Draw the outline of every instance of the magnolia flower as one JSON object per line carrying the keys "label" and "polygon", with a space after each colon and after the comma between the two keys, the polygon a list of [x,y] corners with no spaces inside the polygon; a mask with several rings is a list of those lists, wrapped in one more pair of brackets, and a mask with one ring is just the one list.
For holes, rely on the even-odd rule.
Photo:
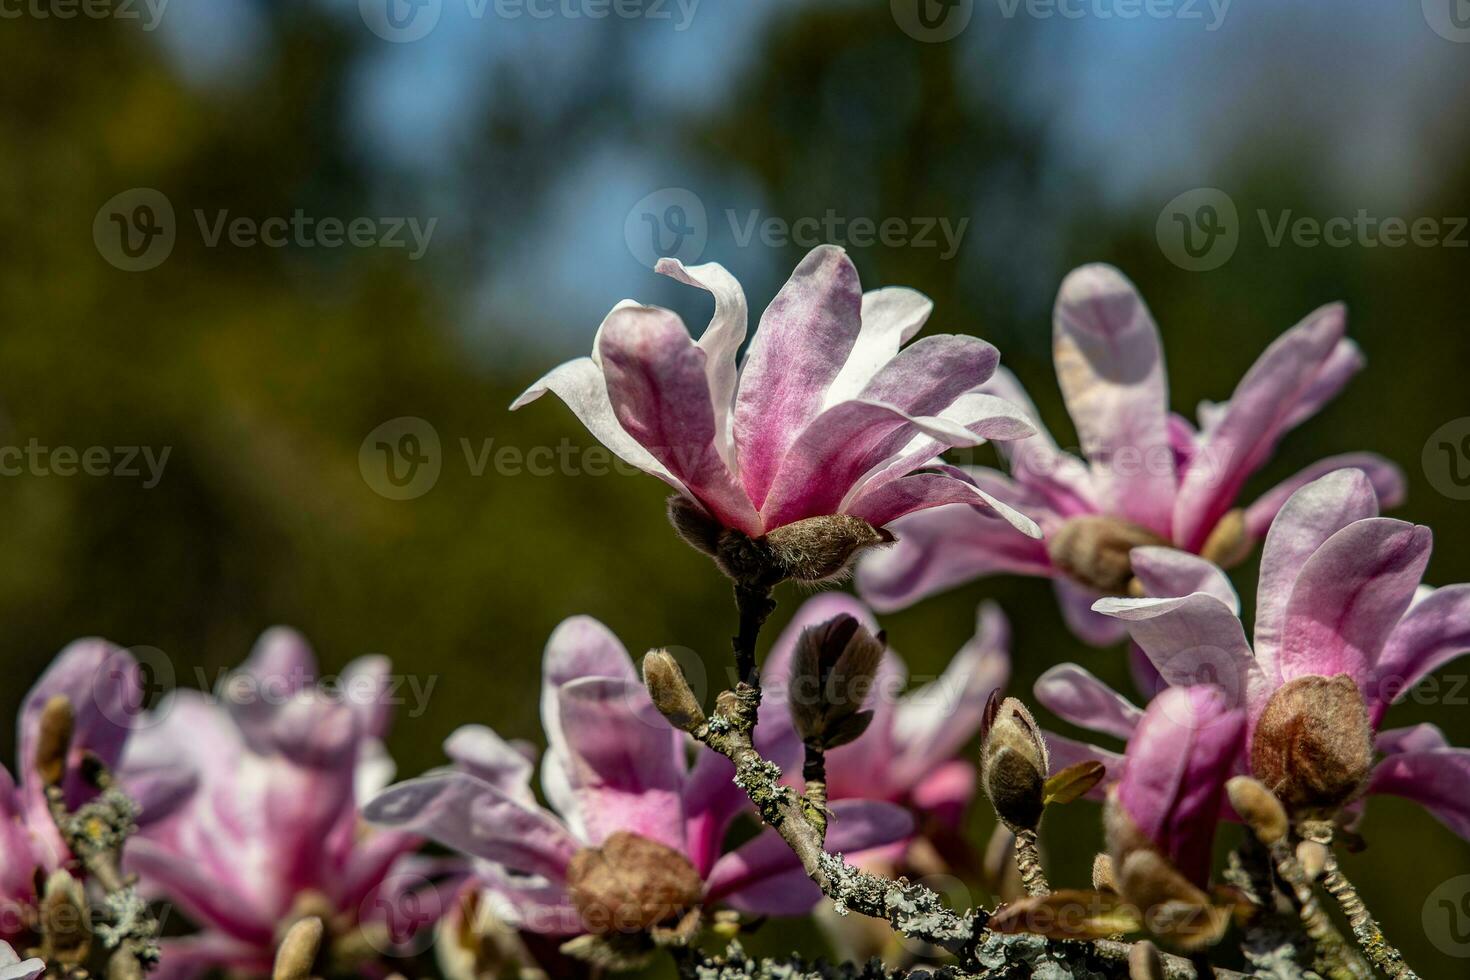
{"label": "magnolia flower", "polygon": [[[935,335],[899,349],[925,325],[933,303],[905,287],[862,292],[856,270],[842,248],[822,245],[808,254],[765,312],[740,370],[735,358],[747,334],[747,301],[737,281],[718,263],[687,267],[672,259],[661,259],[656,271],[714,294],[715,315],[697,343],[676,313],[625,301],[612,309],[598,330],[592,355],[562,364],[533,385],[511,407],[518,408],[550,391],[558,395],[605,446],[629,463],[664,480],[712,521],[710,535],[724,527],[755,539],[808,518],[848,515],[875,529],[916,510],[962,501],[1001,516],[1024,535],[1038,533],[1031,521],[995,499],[961,472],[934,462],[947,448],[1029,436],[1035,431],[1015,405],[977,389],[994,373],[999,357],[993,346],[969,336]],[[876,544],[882,537],[860,536],[857,544]]]}
{"label": "magnolia flower", "polygon": [[293,631],[278,627],[263,634],[247,661],[211,695],[187,690],[172,691],[138,727],[120,767],[124,787],[134,793],[162,768],[190,773],[197,790],[176,812],[129,840],[124,856],[128,870],[138,873],[147,892],[175,904],[203,931],[193,936],[164,941],[160,976],[189,978],[217,968],[249,976],[268,976],[281,934],[301,915],[320,915],[329,930],[325,943],[337,958],[390,953],[411,926],[391,917],[413,902],[404,893],[428,884],[409,854],[419,842],[405,833],[368,831],[359,817],[358,803],[387,783],[393,769],[380,744],[389,722],[388,661],[376,656],[362,658],[345,667],[334,689],[318,684],[315,658],[303,638]]}
{"label": "magnolia flower", "polygon": [[[85,639],[66,646],[26,696],[19,719],[18,785],[9,771],[0,768],[0,876],[0,938],[29,946],[34,938],[27,923],[38,900],[37,882],[58,869],[74,867],[72,856],[55,825],[35,759],[42,711],[47,702],[58,695],[67,697],[74,714],[73,736],[62,785],[67,809],[72,812],[97,794],[82,774],[82,759],[90,754],[110,768],[117,765],[142,695],[136,662],[127,651],[99,639]],[[7,968],[24,977],[32,961],[16,966],[12,958],[9,965],[0,963],[0,977]]]}
{"label": "magnolia flower", "polygon": [[1110,792],[1105,821],[1114,882],[1123,897],[1138,906],[1153,931],[1186,946],[1203,946],[1216,940],[1228,917],[1223,911],[1212,907],[1207,892],[1215,828],[1218,823],[1228,779],[1239,756],[1245,731],[1245,711],[1231,706],[1225,692],[1211,684],[1165,689],[1149,706],[1129,740],[1119,780]]}
{"label": "magnolia flower", "polygon": [[[976,635],[956,654],[940,677],[905,694],[907,668],[901,657],[889,648],[880,662],[866,705],[875,714],[865,733],[856,742],[826,752],[828,799],[880,799],[903,805],[940,830],[957,831],[976,788],[975,766],[958,755],[980,728],[989,694],[1005,685],[1009,674],[1009,625],[998,607],[988,602],[980,607]],[[763,754],[793,775],[800,772],[803,748],[790,719],[789,702],[803,693],[788,688],[791,661],[802,631],[843,614],[852,616],[872,632],[877,630],[872,614],[862,603],[845,593],[821,593],[804,604],[777,639],[763,667],[762,701],[755,739]]]}
{"label": "magnolia flower", "polygon": [[[1297,813],[1333,812],[1361,793],[1389,793],[1418,801],[1458,834],[1470,838],[1470,750],[1450,748],[1437,728],[1427,725],[1378,732],[1388,707],[1433,671],[1470,648],[1470,584],[1430,590],[1418,586],[1432,547],[1429,529],[1378,516],[1378,499],[1370,477],[1357,470],[1340,470],[1294,492],[1268,530],[1261,561],[1253,650],[1245,637],[1236,596],[1222,572],[1198,558],[1164,548],[1135,549],[1132,563],[1156,599],[1100,599],[1097,610],[1121,620],[1168,684],[1217,683],[1247,712],[1250,736],[1237,761],[1236,771],[1250,771]],[[1139,724],[1139,710],[1075,664],[1050,669],[1036,684],[1036,698],[1069,723],[1127,738]],[[1107,751],[1053,737],[1053,749],[1069,757],[1110,758]],[[1374,750],[1385,758],[1372,767]]]}
{"label": "magnolia flower", "polygon": [[[1086,462],[1060,449],[1044,431],[1002,447],[1010,462],[1010,477],[984,467],[968,471],[978,486],[994,497],[1038,519],[1046,542],[1030,539],[961,505],[906,517],[892,528],[900,543],[865,559],[858,571],[859,592],[879,611],[899,608],[982,575],[1004,572],[1052,577],[1064,616],[1077,636],[1096,646],[1121,640],[1121,626],[1089,611],[1098,596],[1127,594],[1133,574],[1128,561],[1130,547],[1167,544],[1228,566],[1243,558],[1293,491],[1321,475],[1348,465],[1367,471],[1386,506],[1402,498],[1403,477],[1393,464],[1369,453],[1322,459],[1242,509],[1237,499],[1246,480],[1269,460],[1281,436],[1323,407],[1364,363],[1358,347],[1345,337],[1345,309],[1339,304],[1323,306],[1275,341],[1242,379],[1228,403],[1201,405],[1199,429],[1168,408],[1167,382],[1158,331],[1136,288],[1112,266],[1090,265],[1075,270],[1063,281],[1054,310],[1054,359],[1062,395],[1078,432]],[[1036,413],[1014,377],[1002,369],[986,389]]]}
{"label": "magnolia flower", "polygon": [[[636,939],[691,926],[700,908],[721,904],[752,914],[796,915],[808,912],[820,896],[788,846],[769,829],[732,851],[724,851],[725,832],[748,804],[726,759],[702,747],[690,765],[688,737],[660,716],[623,645],[604,625],[588,617],[574,617],[560,624],[547,642],[540,709],[549,747],[541,763],[541,782],[550,810],[538,804],[530,785],[532,766],[528,752],[480,725],[460,729],[445,744],[454,766],[394,785],[373,799],[365,813],[374,823],[423,836],[473,858],[480,901],[500,920],[523,931],[553,937],[629,935]],[[903,810],[878,801],[837,803],[827,846],[834,851],[858,850],[906,838],[913,824]]]}

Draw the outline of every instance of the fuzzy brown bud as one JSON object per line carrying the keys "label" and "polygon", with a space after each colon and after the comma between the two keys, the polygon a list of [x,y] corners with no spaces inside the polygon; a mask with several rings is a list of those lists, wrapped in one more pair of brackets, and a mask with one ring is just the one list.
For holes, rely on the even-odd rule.
{"label": "fuzzy brown bud", "polygon": [[1308,879],[1314,881],[1320,877],[1325,870],[1329,853],[1328,848],[1318,841],[1304,840],[1298,843],[1296,850],[1297,859]]}
{"label": "fuzzy brown bud", "polygon": [[842,577],[849,572],[857,555],[865,549],[894,541],[892,534],[881,528],[876,528],[859,518],[843,514],[836,514],[809,518],[779,527],[769,532],[764,539],[776,564],[788,578],[811,583],[828,581]]}
{"label": "fuzzy brown bud", "polygon": [[1279,797],[1289,812],[1316,811],[1334,812],[1353,798],[1366,780],[1372,761],[1372,730],[1364,701],[1353,679],[1344,673],[1331,678],[1308,675],[1289,681],[1271,696],[1257,724],[1251,747],[1252,773]]}
{"label": "fuzzy brown bud", "polygon": [[992,694],[984,715],[980,757],[982,786],[1001,820],[1014,831],[1033,830],[1039,824],[1044,806],[1044,788],[1049,769],[1049,759],[1045,743],[1032,716],[1023,703],[1013,697],[1001,700],[997,692]]}
{"label": "fuzzy brown bud", "polygon": [[1226,788],[1231,805],[1261,843],[1269,847],[1284,839],[1289,831],[1289,819],[1279,800],[1264,784],[1248,776],[1237,776],[1227,781]]}
{"label": "fuzzy brown bud", "polygon": [[831,749],[853,741],[865,731],[873,716],[873,712],[861,710],[886,646],[883,636],[870,633],[852,616],[844,614],[802,631],[793,657],[788,690],[788,704],[794,726],[805,744],[817,749]]}
{"label": "fuzzy brown bud", "polygon": [[1118,887],[1112,859],[1106,854],[1100,853],[1095,856],[1092,869],[1092,883],[1095,891],[1117,893]]}
{"label": "fuzzy brown bud", "polygon": [[718,554],[720,536],[725,529],[699,505],[682,494],[674,494],[667,499],[667,516],[676,533],[692,547],[712,557]]}
{"label": "fuzzy brown bud", "polygon": [[1168,545],[1167,541],[1151,530],[1121,519],[1097,515],[1089,515],[1069,519],[1047,538],[1046,545],[1051,562],[1076,582],[1105,595],[1126,595],[1133,575],[1130,556],[1131,548],[1152,545]]}
{"label": "fuzzy brown bud", "polygon": [[642,667],[644,680],[651,699],[658,710],[674,727],[690,733],[706,723],[706,717],[677,660],[665,650],[653,650],[645,656]]}
{"label": "fuzzy brown bud", "polygon": [[1165,980],[1166,975],[1160,955],[1156,947],[1146,939],[1133,944],[1128,960],[1130,980]]}
{"label": "fuzzy brown bud", "polygon": [[661,923],[676,921],[701,902],[704,881],[687,857],[665,845],[627,831],[617,831],[608,836],[602,845],[577,851],[568,865],[567,884],[573,901],[589,933],[600,934],[643,932]]}
{"label": "fuzzy brown bud", "polygon": [[313,968],[320,951],[324,931],[322,920],[314,915],[298,920],[287,932],[278,949],[272,973],[272,980],[308,980],[313,974]]}
{"label": "fuzzy brown bud", "polygon": [[64,778],[74,725],[74,713],[72,704],[65,695],[55,695],[46,702],[41,713],[34,762],[44,784],[48,786],[59,785]]}

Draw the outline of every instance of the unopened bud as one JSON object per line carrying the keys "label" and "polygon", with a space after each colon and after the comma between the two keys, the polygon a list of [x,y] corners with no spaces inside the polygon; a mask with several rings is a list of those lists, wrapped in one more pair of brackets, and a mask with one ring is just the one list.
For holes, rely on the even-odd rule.
{"label": "unopened bud", "polygon": [[882,528],[876,528],[859,518],[843,514],[807,518],[772,530],[763,539],[775,563],[787,578],[805,582],[822,582],[842,577],[850,570],[857,555],[865,549],[894,541],[892,534]]}
{"label": "unopened bud", "polygon": [[41,931],[44,942],[45,959],[69,966],[78,966],[88,959],[92,934],[90,924],[90,907],[82,884],[65,869],[59,869],[50,873],[45,882],[40,909]]}
{"label": "unopened bud", "polygon": [[1222,568],[1229,569],[1243,561],[1255,544],[1248,532],[1244,510],[1237,508],[1229,511],[1223,516],[1209,534],[1200,552],[1201,557]]}
{"label": "unopened bud", "polygon": [[1135,943],[1129,953],[1128,963],[1130,980],[1165,980],[1166,976],[1160,955],[1156,947],[1149,941],[1143,940]]}
{"label": "unopened bud", "polygon": [[1118,889],[1114,867],[1112,860],[1107,854],[1100,853],[1095,856],[1092,869],[1092,883],[1095,891],[1116,893]]}
{"label": "unopened bud", "polygon": [[667,500],[667,513],[669,521],[681,538],[693,548],[713,557],[717,554],[720,536],[724,528],[698,504],[682,494],[673,494]]}
{"label": "unopened bud", "polygon": [[705,723],[706,717],[677,660],[665,650],[655,650],[648,653],[643,660],[643,677],[651,699],[658,710],[674,727],[690,733]]}
{"label": "unopened bud", "polygon": [[298,920],[287,932],[278,949],[272,973],[273,980],[308,980],[313,974],[313,968],[319,954],[324,930],[322,920],[314,915]]}
{"label": "unopened bud", "polygon": [[1262,844],[1269,847],[1284,839],[1289,831],[1289,821],[1285,810],[1278,799],[1264,784],[1248,776],[1236,776],[1226,782],[1227,794],[1233,808]]}
{"label": "unopened bud", "polygon": [[1230,923],[1230,910],[1212,905],[1208,895],[1189,881],[1163,856],[1151,849],[1139,849],[1130,854],[1120,867],[1119,882],[1122,896],[1143,910],[1146,923],[1155,935],[1186,951],[1196,951],[1217,943]]}
{"label": "unopened bud", "polygon": [[1015,831],[1036,829],[1044,807],[1044,788],[1049,768],[1047,749],[1033,718],[1023,703],[1014,698],[1001,699],[995,691],[987,704],[982,730],[981,755],[981,783],[999,818]]}
{"label": "unopened bud", "polygon": [[1309,840],[1304,840],[1298,843],[1296,850],[1296,856],[1298,861],[1309,880],[1314,881],[1321,876],[1326,866],[1329,852],[1327,847],[1320,842]]}
{"label": "unopened bud", "polygon": [[1073,517],[1066,521],[1047,539],[1046,546],[1051,563],[1081,585],[1106,595],[1125,595],[1133,576],[1130,553],[1134,547],[1169,544],[1151,530],[1121,519],[1098,515]]}
{"label": "unopened bud", "polygon": [[818,749],[831,749],[853,741],[865,731],[873,716],[872,712],[861,709],[886,646],[881,634],[875,637],[852,616],[844,614],[802,631],[793,657],[788,689],[789,708],[794,726],[805,744]]}
{"label": "unopened bud", "polygon": [[687,857],[665,845],[627,831],[617,831],[608,836],[602,845],[577,851],[568,865],[567,886],[587,930],[597,935],[646,931],[661,923],[675,921],[700,903],[704,882]]}
{"label": "unopened bud", "polygon": [[1372,763],[1372,731],[1364,701],[1353,679],[1344,673],[1331,678],[1312,675],[1295,678],[1277,690],[1268,701],[1256,726],[1251,749],[1252,773],[1278,796],[1289,812],[1310,811],[1334,812],[1355,797],[1366,779]]}
{"label": "unopened bud", "polygon": [[34,762],[44,785],[53,786],[60,784],[65,775],[68,754],[73,735],[74,713],[72,704],[66,696],[58,694],[50,698],[43,707],[39,721],[39,729]]}

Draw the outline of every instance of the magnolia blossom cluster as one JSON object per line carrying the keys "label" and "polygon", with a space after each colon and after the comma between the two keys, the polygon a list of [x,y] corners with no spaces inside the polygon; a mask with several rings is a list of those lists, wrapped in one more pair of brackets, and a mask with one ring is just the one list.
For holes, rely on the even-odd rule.
{"label": "magnolia blossom cluster", "polygon": [[[1241,490],[1285,435],[1333,397],[1363,364],[1339,305],[1318,309],[1268,348],[1225,403],[1201,405],[1197,425],[1170,411],[1159,333],[1131,283],[1109,266],[1084,266],[1064,281],[1053,320],[1056,372],[1083,454],[1059,450],[992,346],[966,335],[917,336],[932,310],[912,289],[864,290],[843,251],[823,246],[807,256],[764,312],[748,350],[746,295],[726,269],[664,261],[658,271],[714,295],[714,318],[696,341],[674,313],[625,300],[602,321],[591,355],[554,368],[514,406],[554,392],[612,452],[670,485],[673,526],[735,583],[737,685],[725,692],[694,691],[675,656],[655,649],[638,663],[604,624],[576,615],[555,628],[544,648],[540,708],[545,750],[480,724],[461,726],[444,742],[445,766],[398,782],[383,743],[391,719],[390,664],[379,656],[353,661],[329,690],[303,637],[277,627],[213,693],[176,691],[145,712],[138,666],[127,652],[96,639],[68,646],[25,699],[15,777],[1,769],[0,980],[81,962],[94,938],[163,977],[384,975],[432,947],[448,977],[571,976],[636,967],[667,949],[686,967],[702,941],[817,909],[827,897],[965,957],[989,937],[1024,932],[1087,942],[1146,936],[1178,954],[1167,976],[1188,976],[1234,924],[1292,909],[1317,959],[1280,976],[1359,975],[1365,959],[1392,977],[1411,976],[1331,857],[1333,839],[1356,832],[1371,794],[1416,799],[1458,835],[1470,838],[1470,756],[1431,725],[1384,728],[1392,703],[1470,646],[1470,585],[1425,587],[1430,530],[1378,514],[1403,496],[1399,471],[1370,453],[1330,457],[1245,505]],[[1064,721],[1127,744],[1110,748],[1049,733],[1023,698],[1009,696],[1011,625],[993,602],[980,605],[974,633],[939,675],[915,686],[874,616],[983,575],[1011,572],[1053,579],[1062,615],[1092,645],[1129,640],[1142,686],[1138,704],[1072,662],[1051,667],[1034,686],[1034,703]],[[1053,889],[1038,846],[1043,813],[1086,796],[1104,801],[1098,854],[1088,889]],[[979,873],[1003,905],[967,924],[896,876],[937,871]],[[755,667],[759,636],[779,582],[837,580],[854,568],[863,599],[832,591],[804,602]],[[188,920],[159,941],[125,924],[133,890]],[[1231,821],[1247,827],[1236,867],[1260,866],[1222,891],[1215,837]],[[1248,560],[1262,541],[1252,637],[1226,570]],[[983,793],[1000,824],[983,863],[965,842],[972,800]],[[1011,472],[950,465],[943,452],[995,440]],[[1312,895],[1319,882],[1343,903],[1362,953],[1344,943]],[[106,910],[97,929],[65,932],[53,914],[67,905]],[[1122,976],[1166,976],[1154,947],[1137,945]],[[117,840],[99,843],[105,813],[120,813]],[[1060,927],[1065,902],[1092,910]]]}

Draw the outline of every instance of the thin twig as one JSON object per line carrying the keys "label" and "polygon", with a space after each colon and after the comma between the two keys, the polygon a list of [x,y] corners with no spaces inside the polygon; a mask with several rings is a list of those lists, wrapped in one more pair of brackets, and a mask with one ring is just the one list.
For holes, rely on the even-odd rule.
{"label": "thin twig", "polygon": [[1050,894],[1051,890],[1041,862],[1037,832],[1033,829],[1022,829],[1015,833],[1015,856],[1022,883],[1028,895],[1034,897],[1040,897]]}
{"label": "thin twig", "polygon": [[1418,980],[1417,976],[1409,967],[1398,950],[1386,941],[1380,927],[1366,906],[1355,888],[1342,872],[1331,848],[1334,832],[1332,824],[1325,821],[1305,821],[1301,828],[1304,838],[1323,845],[1326,851],[1322,880],[1325,889],[1338,903],[1347,918],[1359,945],[1372,963],[1394,980]]}
{"label": "thin twig", "polygon": [[735,596],[739,622],[737,635],[732,638],[732,643],[738,682],[759,690],[759,678],[756,662],[756,647],[760,631],[776,606],[769,588],[755,587],[737,583],[735,587]]}

